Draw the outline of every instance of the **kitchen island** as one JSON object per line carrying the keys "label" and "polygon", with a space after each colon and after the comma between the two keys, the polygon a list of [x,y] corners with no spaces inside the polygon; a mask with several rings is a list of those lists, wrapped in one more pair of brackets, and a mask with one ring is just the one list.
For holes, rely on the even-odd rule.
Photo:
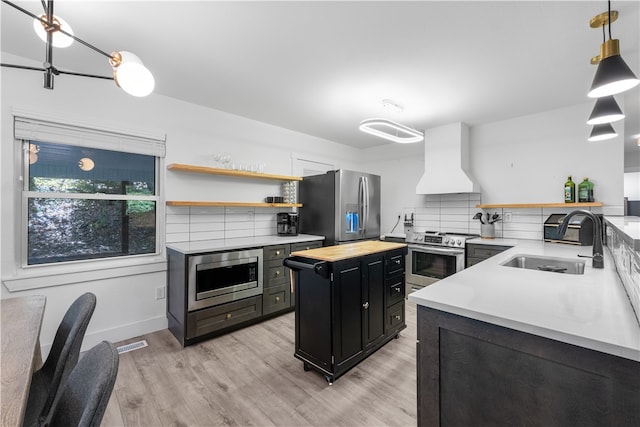
{"label": "kitchen island", "polygon": [[[592,248],[534,241],[519,241],[515,247],[410,295],[409,300],[418,304],[418,343],[417,350],[418,398],[418,425],[640,425],[640,328],[628,298],[617,274],[611,254],[605,248],[605,269],[592,269],[590,260],[576,255],[591,256]],[[548,271],[537,271],[501,265],[520,255],[560,258],[586,262],[584,274],[571,275]]]}
{"label": "kitchen island", "polygon": [[315,369],[324,375],[329,384],[396,336],[405,328],[404,317],[405,266],[406,244],[375,241],[364,241],[354,243],[293,252],[290,257],[284,260],[284,264],[295,272],[294,284],[295,310],[295,357],[303,361],[304,371]]}

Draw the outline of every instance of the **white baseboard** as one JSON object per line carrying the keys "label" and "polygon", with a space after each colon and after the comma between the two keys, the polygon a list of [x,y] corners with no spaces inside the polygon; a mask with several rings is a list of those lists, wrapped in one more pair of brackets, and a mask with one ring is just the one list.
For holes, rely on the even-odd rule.
{"label": "white baseboard", "polygon": [[[167,328],[168,324],[167,317],[164,315],[142,321],[119,326],[109,329],[87,333],[84,338],[81,350],[82,353],[105,340],[115,343],[133,338]],[[52,343],[41,346],[43,360],[45,360],[50,350]]]}

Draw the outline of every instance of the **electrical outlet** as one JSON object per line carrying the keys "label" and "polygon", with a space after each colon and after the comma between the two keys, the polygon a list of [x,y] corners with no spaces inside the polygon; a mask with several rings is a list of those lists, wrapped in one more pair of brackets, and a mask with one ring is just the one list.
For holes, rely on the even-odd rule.
{"label": "electrical outlet", "polygon": [[165,287],[163,286],[156,288],[156,300],[164,299],[165,297]]}
{"label": "electrical outlet", "polygon": [[512,221],[512,212],[505,212],[504,215],[504,222],[508,222],[507,223]]}

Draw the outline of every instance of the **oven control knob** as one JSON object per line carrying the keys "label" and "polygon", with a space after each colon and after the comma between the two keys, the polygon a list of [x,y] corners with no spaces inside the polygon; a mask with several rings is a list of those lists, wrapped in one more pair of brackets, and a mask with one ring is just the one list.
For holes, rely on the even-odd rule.
{"label": "oven control knob", "polygon": [[449,243],[449,239],[448,237],[444,237],[443,242],[445,244]]}
{"label": "oven control knob", "polygon": [[461,239],[458,239],[456,243],[458,244],[456,245],[461,245],[462,243]]}

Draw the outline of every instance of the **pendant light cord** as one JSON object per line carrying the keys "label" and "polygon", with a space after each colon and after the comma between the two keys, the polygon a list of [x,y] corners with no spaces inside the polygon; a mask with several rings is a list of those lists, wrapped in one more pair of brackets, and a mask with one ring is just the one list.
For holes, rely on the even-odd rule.
{"label": "pendant light cord", "polygon": [[608,0],[608,25],[609,35],[609,39],[612,39],[611,30],[611,2],[612,1]]}

